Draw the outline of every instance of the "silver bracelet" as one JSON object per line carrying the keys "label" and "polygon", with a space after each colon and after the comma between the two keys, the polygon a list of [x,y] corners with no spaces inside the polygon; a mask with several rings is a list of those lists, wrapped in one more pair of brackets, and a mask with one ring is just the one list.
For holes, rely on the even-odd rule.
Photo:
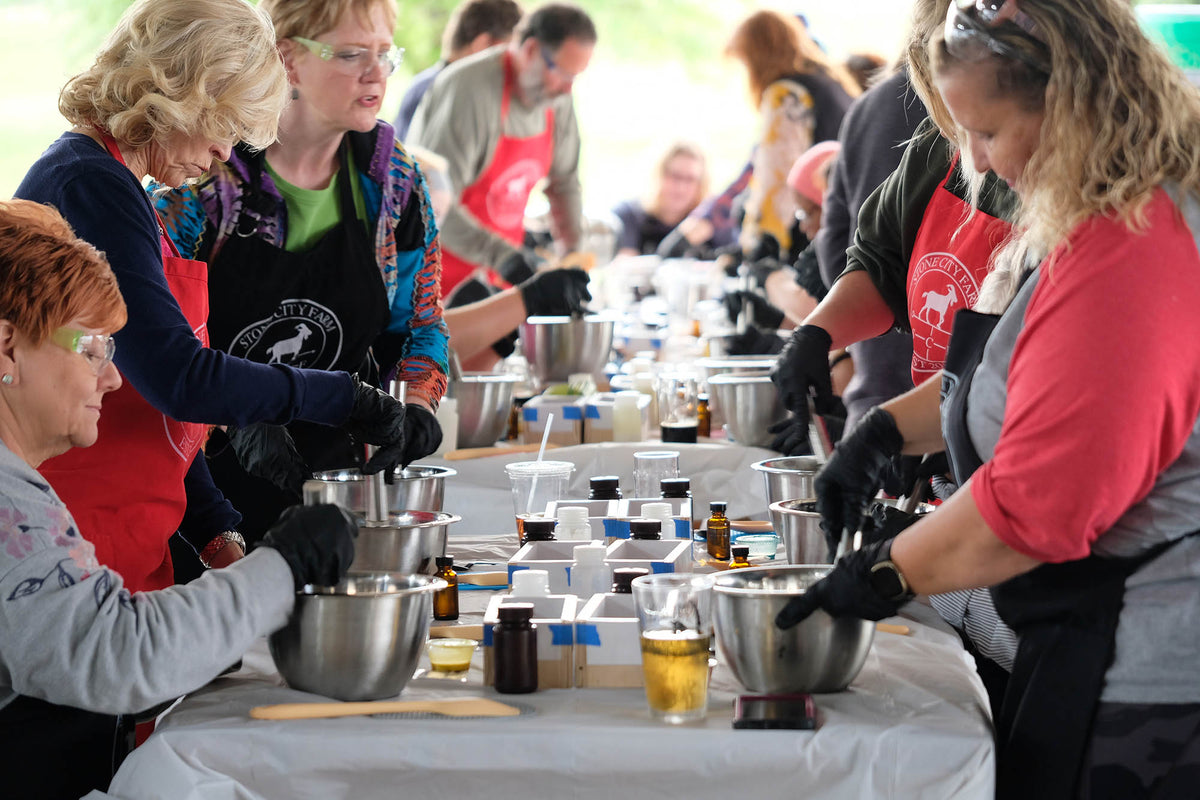
{"label": "silver bracelet", "polygon": [[211,561],[230,544],[236,544],[245,552],[246,544],[243,536],[236,529],[223,532],[211,540],[199,554],[200,561],[207,568],[211,568]]}

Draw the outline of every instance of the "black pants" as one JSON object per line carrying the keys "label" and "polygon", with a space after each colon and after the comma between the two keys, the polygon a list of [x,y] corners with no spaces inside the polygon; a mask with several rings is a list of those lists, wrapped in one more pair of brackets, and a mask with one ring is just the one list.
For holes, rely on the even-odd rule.
{"label": "black pants", "polygon": [[1146,704],[1100,703],[1080,777],[1080,797],[1095,800],[1140,800],[1144,798],[1156,800],[1171,800],[1200,797],[1200,704]]}

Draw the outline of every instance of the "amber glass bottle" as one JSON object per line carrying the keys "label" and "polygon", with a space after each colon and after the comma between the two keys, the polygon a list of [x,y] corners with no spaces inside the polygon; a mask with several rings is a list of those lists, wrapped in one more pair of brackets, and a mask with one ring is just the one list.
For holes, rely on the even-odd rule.
{"label": "amber glass bottle", "polygon": [[436,576],[448,582],[446,588],[436,591],[433,598],[434,620],[457,620],[459,616],[458,593],[458,579],[457,574],[453,569],[453,556],[440,556],[436,558],[437,570]]}
{"label": "amber glass bottle", "polygon": [[698,394],[697,409],[697,435],[703,437],[711,437],[711,412],[709,406],[709,396],[705,393]]}
{"label": "amber glass bottle", "polygon": [[744,568],[753,566],[748,560],[749,547],[744,545],[736,545],[731,547],[732,559],[729,565],[729,569]]}
{"label": "amber glass bottle", "polygon": [[730,524],[726,514],[727,504],[722,501],[714,501],[709,503],[711,515],[707,522],[707,553],[713,559],[725,561],[730,559]]}

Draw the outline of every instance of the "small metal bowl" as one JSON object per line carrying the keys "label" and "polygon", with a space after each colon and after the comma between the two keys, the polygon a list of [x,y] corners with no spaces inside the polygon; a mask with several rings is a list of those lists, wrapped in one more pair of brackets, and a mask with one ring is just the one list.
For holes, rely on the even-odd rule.
{"label": "small metal bowl", "polygon": [[460,516],[444,512],[402,511],[390,514],[384,521],[369,521],[360,517],[358,534],[355,544],[355,558],[351,566],[351,570],[375,572],[422,573],[431,571],[435,558],[445,554],[449,525],[462,520]]}
{"label": "small metal bowl", "polygon": [[[383,484],[388,497],[388,509],[394,511],[414,510],[439,513],[443,507],[445,479],[456,475],[457,471],[451,468],[430,465],[412,464],[406,468],[394,470],[394,484]],[[367,482],[371,476],[364,476],[357,468],[317,473],[304,485],[305,504],[329,503],[337,505],[352,513],[365,514],[367,509]]]}

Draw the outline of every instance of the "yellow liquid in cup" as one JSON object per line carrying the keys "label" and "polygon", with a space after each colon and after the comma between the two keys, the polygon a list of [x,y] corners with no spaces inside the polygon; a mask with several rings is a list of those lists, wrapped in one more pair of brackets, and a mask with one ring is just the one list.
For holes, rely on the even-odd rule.
{"label": "yellow liquid in cup", "polygon": [[641,634],[642,664],[647,701],[651,709],[669,720],[702,717],[706,708],[709,673],[709,662],[711,635],[692,631],[649,631]]}
{"label": "yellow liquid in cup", "polygon": [[435,670],[443,672],[457,672],[464,671],[470,668],[472,657],[477,645],[473,640],[436,639],[428,642],[428,654],[431,666]]}

